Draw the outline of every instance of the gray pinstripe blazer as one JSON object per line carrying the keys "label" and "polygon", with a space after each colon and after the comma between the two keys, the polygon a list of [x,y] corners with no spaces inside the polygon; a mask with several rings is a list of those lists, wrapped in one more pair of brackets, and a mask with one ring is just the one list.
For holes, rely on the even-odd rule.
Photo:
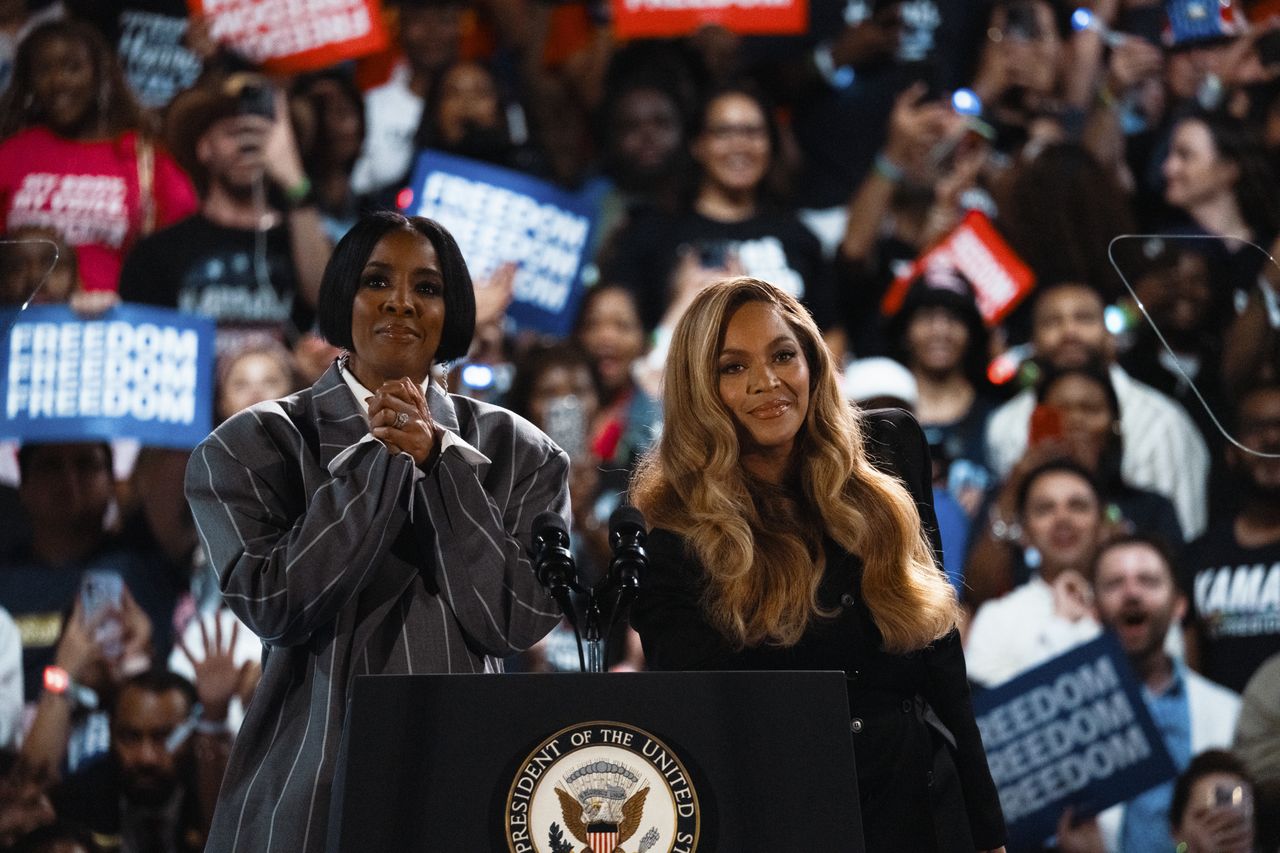
{"label": "gray pinstripe blazer", "polygon": [[[549,508],[569,519],[568,456],[529,423],[505,410],[430,388],[428,404],[435,421],[487,455],[490,464],[472,464],[456,450],[444,450],[432,472],[414,482],[414,464],[407,454],[391,457],[380,442],[369,442],[334,460],[369,432],[362,411],[334,365],[311,388],[283,400],[259,404],[225,422],[194,450],[187,470],[186,494],[227,605],[270,646],[261,682],[240,729],[222,787],[208,846],[210,851],[321,851],[325,848],[332,778],[350,688],[356,674],[501,671],[501,657],[534,644],[558,623],[558,609],[537,583],[528,556],[533,518]],[[416,526],[431,531],[426,537],[407,536],[410,502]],[[413,553],[428,555],[415,566]]]}

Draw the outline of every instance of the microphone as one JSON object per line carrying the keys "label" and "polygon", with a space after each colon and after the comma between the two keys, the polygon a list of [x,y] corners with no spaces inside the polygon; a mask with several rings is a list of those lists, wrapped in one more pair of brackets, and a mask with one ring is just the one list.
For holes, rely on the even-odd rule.
{"label": "microphone", "polygon": [[610,543],[613,555],[608,571],[616,580],[620,590],[619,607],[624,606],[634,600],[640,585],[639,574],[649,566],[645,546],[647,536],[643,514],[632,506],[620,506],[610,516]]}
{"label": "microphone", "polygon": [[554,511],[545,511],[536,517],[533,526],[533,540],[535,547],[535,571],[538,581],[554,594],[559,590],[568,590],[576,580],[576,568],[573,556],[569,549],[570,542],[567,527],[562,517]]}
{"label": "microphone", "polygon": [[541,513],[534,519],[533,532],[535,574],[539,583],[543,585],[561,608],[563,614],[573,630],[578,650],[580,668],[585,672],[587,667],[573,602],[570,596],[570,587],[576,587],[576,565],[570,549],[569,534],[564,520],[558,513],[549,510]]}

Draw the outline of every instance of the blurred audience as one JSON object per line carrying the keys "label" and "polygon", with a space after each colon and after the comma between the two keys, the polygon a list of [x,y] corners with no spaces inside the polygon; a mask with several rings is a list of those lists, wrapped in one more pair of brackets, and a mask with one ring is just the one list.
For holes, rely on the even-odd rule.
{"label": "blurred audience", "polygon": [[0,102],[0,208],[5,231],[24,226],[53,227],[77,252],[81,279],[86,290],[117,291],[123,258],[141,238],[194,212],[197,202],[189,179],[157,142],[148,121],[127,89],[117,59],[101,34],[86,22],[70,19],[43,23],[20,44],[14,62],[13,77]]}
{"label": "blurred audience", "polygon": [[[1038,287],[1033,308],[1032,342],[1036,357],[1046,364],[1061,369],[1099,360],[1106,364],[1119,405],[1120,425],[1125,451],[1121,473],[1130,485],[1160,493],[1174,502],[1183,531],[1190,538],[1203,532],[1207,516],[1206,493],[1209,459],[1203,440],[1185,412],[1166,396],[1132,378],[1114,362],[1115,345],[1104,319],[1104,302],[1095,289],[1080,283],[1065,282]],[[988,457],[994,473],[1004,477],[1026,450],[1035,400],[1034,391],[1025,390],[993,412],[986,429]]]}
{"label": "blurred audience", "polygon": [[1094,615],[1091,582],[1091,561],[1104,533],[1105,517],[1100,493],[1089,472],[1075,462],[1060,459],[1037,466],[1024,476],[1015,505],[1017,514],[1007,535],[1012,537],[1028,550],[1034,549],[1037,574],[1002,597],[986,601],[975,612],[966,637],[965,654],[969,677],[982,686],[995,686],[1094,637],[1101,631]]}
{"label": "blurred audience", "polygon": [[167,134],[176,157],[193,176],[201,196],[200,212],[153,235],[135,247],[121,275],[121,296],[127,301],[175,308],[215,319],[218,325],[220,351],[252,337],[291,343],[311,327],[322,273],[331,249],[316,202],[315,189],[302,164],[283,94],[258,75],[239,74],[205,83],[176,97],[167,114]]}
{"label": "blurred audience", "polygon": [[[1177,771],[1184,771],[1193,757],[1208,749],[1229,749],[1240,708],[1240,696],[1190,671],[1182,661],[1172,658],[1165,649],[1167,635],[1186,611],[1186,597],[1177,585],[1177,566],[1171,550],[1159,539],[1141,535],[1124,535],[1103,545],[1094,560],[1093,580],[1098,617],[1104,628],[1117,636],[1142,687],[1142,696]],[[1098,839],[1106,851],[1153,851],[1173,849],[1169,818],[1174,785],[1172,779],[1119,806],[1104,811],[1097,819],[1077,823],[1065,818],[1058,826],[1057,848],[1065,853],[1081,853],[1098,849]]]}

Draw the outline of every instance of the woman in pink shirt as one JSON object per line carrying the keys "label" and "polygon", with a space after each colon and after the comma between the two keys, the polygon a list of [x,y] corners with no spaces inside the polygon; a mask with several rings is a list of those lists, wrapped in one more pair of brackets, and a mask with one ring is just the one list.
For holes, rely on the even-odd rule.
{"label": "woman in pink shirt", "polygon": [[124,256],[139,237],[196,212],[197,198],[189,178],[165,152],[159,150],[145,128],[146,118],[126,87],[115,56],[99,33],[84,22],[61,20],[38,27],[18,48],[11,85],[0,102],[0,210],[5,233],[26,225],[54,228],[77,252],[84,289],[114,291]]}

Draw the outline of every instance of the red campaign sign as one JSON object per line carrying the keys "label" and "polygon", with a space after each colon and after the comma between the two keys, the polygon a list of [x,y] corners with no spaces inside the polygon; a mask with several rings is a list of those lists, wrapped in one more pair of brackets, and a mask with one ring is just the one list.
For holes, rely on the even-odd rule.
{"label": "red campaign sign", "polygon": [[884,316],[892,316],[900,309],[912,282],[929,270],[939,268],[960,272],[972,284],[979,311],[988,326],[996,326],[1031,292],[1035,282],[1034,274],[1000,235],[986,216],[978,211],[970,211],[956,228],[915,261],[909,270],[894,281],[882,300],[881,309]]}
{"label": "red campaign sign", "polygon": [[211,36],[269,72],[286,74],[318,70],[345,60],[361,57],[386,49],[388,37],[382,22],[381,0],[187,0],[192,14],[206,17],[209,21]]}
{"label": "red campaign sign", "polygon": [[716,25],[741,35],[796,35],[806,33],[808,25],[808,0],[612,0],[614,34],[621,38],[676,37],[690,34],[705,26]]}

